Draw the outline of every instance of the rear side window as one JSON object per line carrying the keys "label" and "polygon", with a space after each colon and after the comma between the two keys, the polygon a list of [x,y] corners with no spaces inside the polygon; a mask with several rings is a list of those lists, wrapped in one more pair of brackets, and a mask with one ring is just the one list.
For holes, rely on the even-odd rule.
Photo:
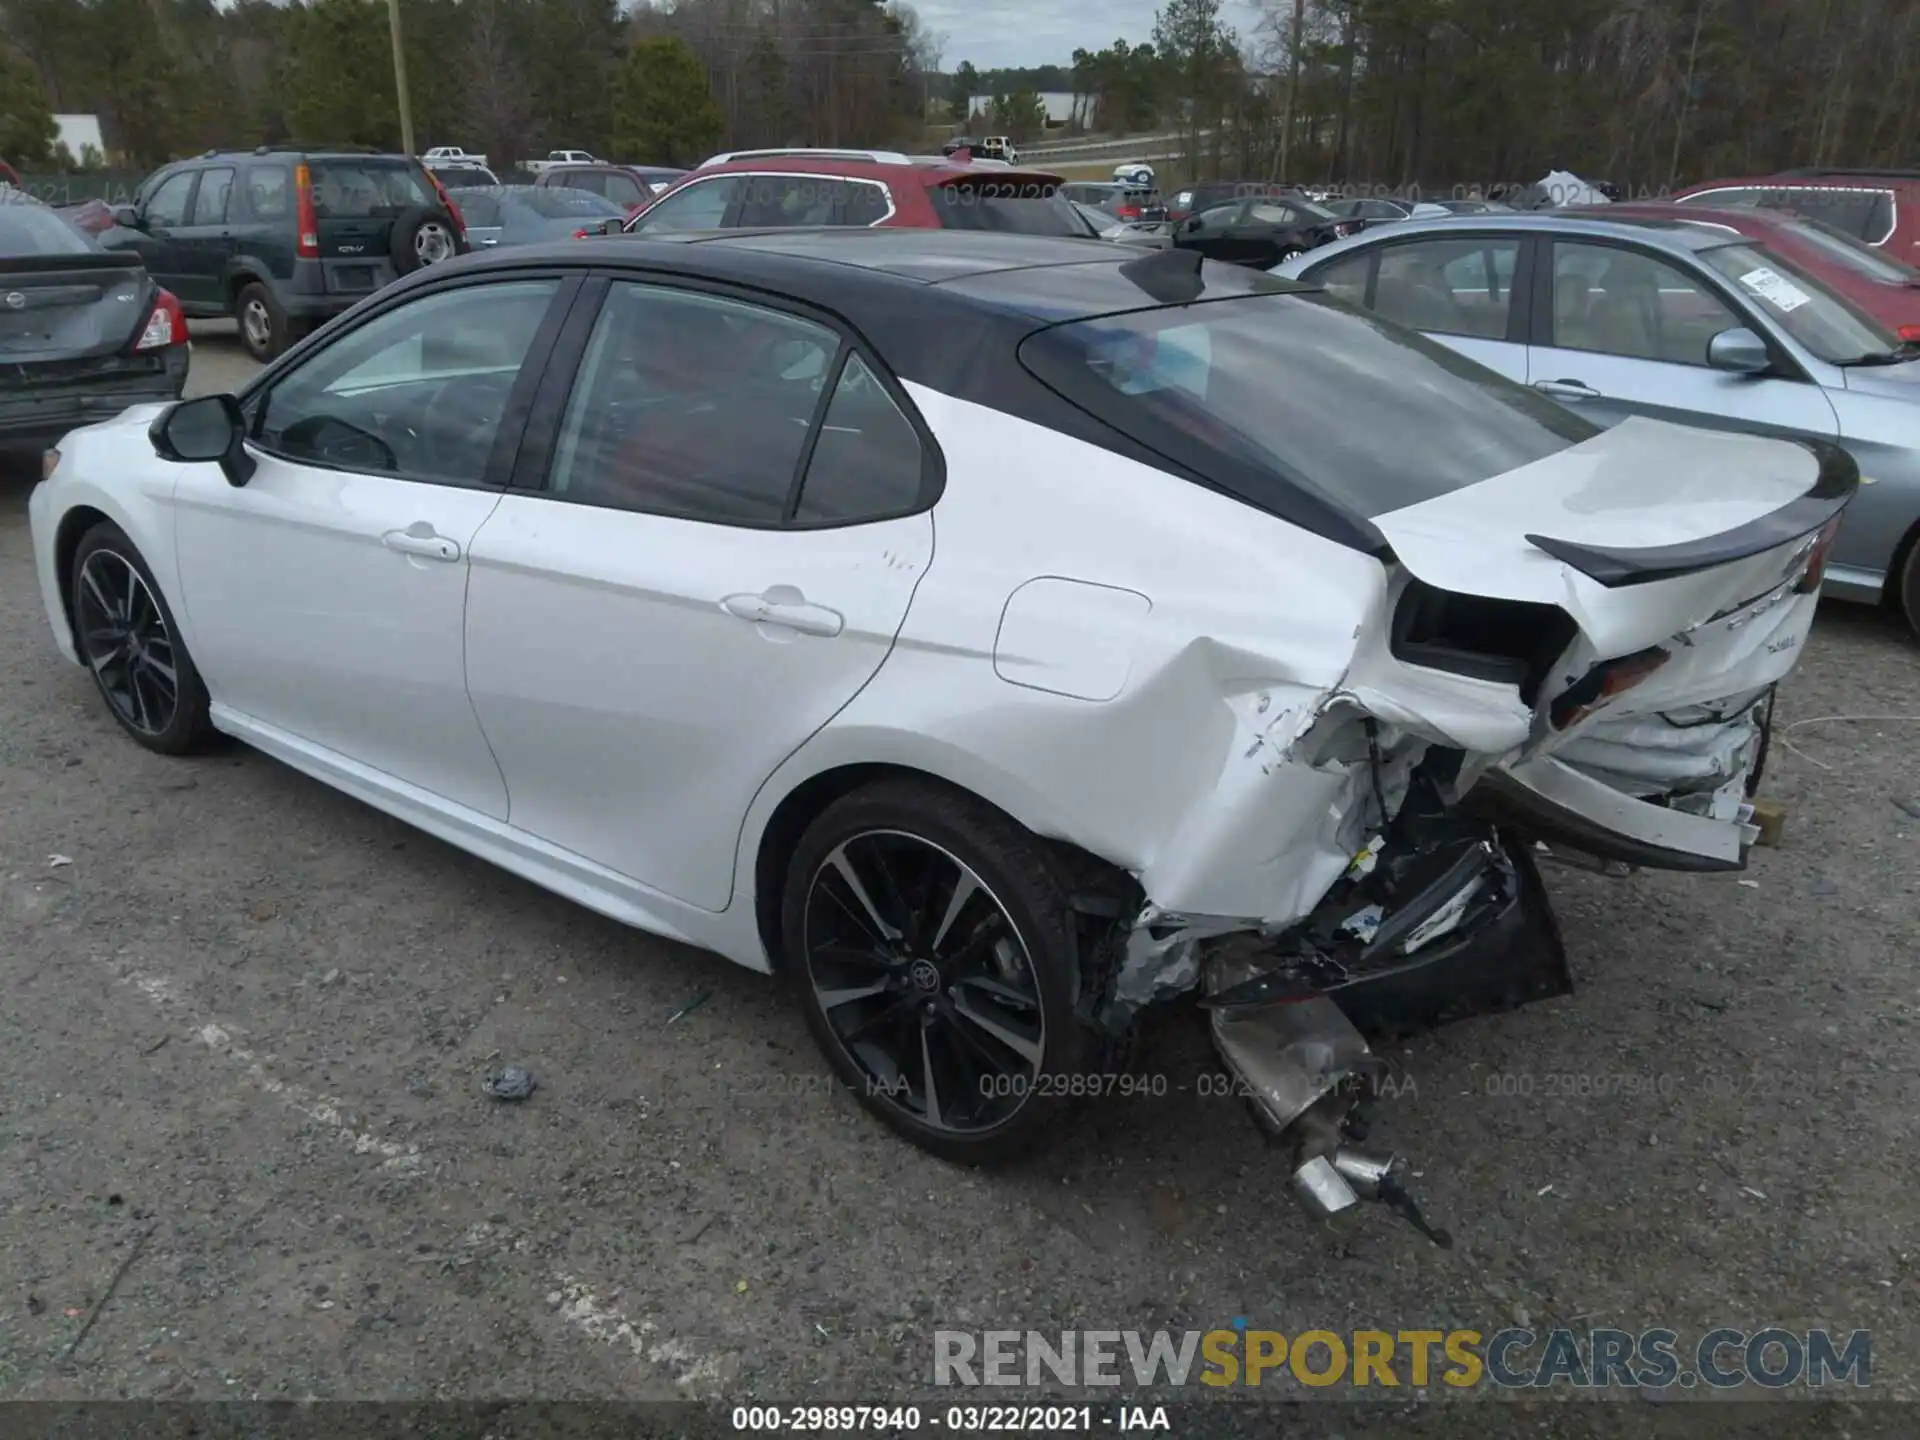
{"label": "rear side window", "polygon": [[0,196],[0,259],[87,254],[97,248],[80,232],[54,212],[23,195],[11,193]]}
{"label": "rear side window", "polygon": [[311,170],[316,218],[392,218],[412,207],[436,203],[422,174],[404,161],[386,161],[378,159],[331,159],[312,163]]}
{"label": "rear side window", "polygon": [[868,226],[885,217],[889,208],[886,193],[876,184],[867,181],[799,175],[755,175],[743,177],[740,207],[736,224],[742,227]]}
{"label": "rear side window", "polygon": [[286,168],[276,165],[248,166],[243,182],[248,206],[254,218],[262,220],[284,218],[290,213],[289,204],[290,177]]}
{"label": "rear side window", "polygon": [[1268,507],[1274,491],[1290,486],[1369,519],[1469,486],[1546,457],[1599,433],[1597,427],[1554,402],[1419,336],[1313,293],[1253,296],[1115,315],[1052,327],[1030,336],[1020,347],[1021,362],[1049,387],[1143,445],[1190,467],[1251,502]]}
{"label": "rear side window", "polygon": [[848,354],[808,465],[795,517],[801,523],[847,523],[905,514],[917,507],[923,492],[925,457],[919,435],[888,392],[858,354]]}
{"label": "rear side window", "polygon": [[713,523],[772,527],[785,518],[811,425],[840,342],[836,332],[798,317],[729,299],[635,283],[615,285],[598,317],[563,419],[548,486],[551,494],[594,505]]}
{"label": "rear side window", "polygon": [[1016,178],[1011,179],[951,181],[934,187],[928,193],[942,228],[1049,236],[1085,236],[1087,229],[1052,182]]}
{"label": "rear side window", "polygon": [[190,221],[194,225],[210,225],[223,223],[227,216],[228,200],[235,172],[232,168],[221,167],[203,171],[199,187],[194,198]]}

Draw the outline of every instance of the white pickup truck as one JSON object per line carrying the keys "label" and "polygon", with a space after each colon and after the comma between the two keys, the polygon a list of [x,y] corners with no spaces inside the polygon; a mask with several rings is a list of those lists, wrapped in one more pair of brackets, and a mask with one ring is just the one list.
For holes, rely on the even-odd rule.
{"label": "white pickup truck", "polygon": [[585,150],[562,149],[549,151],[545,159],[525,162],[521,168],[535,174],[560,166],[571,165],[596,164],[602,163]]}
{"label": "white pickup truck", "polygon": [[470,166],[484,169],[489,168],[487,157],[483,154],[468,152],[457,146],[436,146],[426,151],[421,160],[429,169],[441,166]]}

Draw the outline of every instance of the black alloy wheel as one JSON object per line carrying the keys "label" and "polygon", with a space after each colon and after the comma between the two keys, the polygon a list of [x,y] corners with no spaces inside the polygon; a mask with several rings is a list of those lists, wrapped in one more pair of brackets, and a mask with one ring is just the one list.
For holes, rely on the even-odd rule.
{"label": "black alloy wheel", "polygon": [[178,638],[173,618],[133,545],[117,527],[104,523],[85,535],[74,559],[72,602],[77,650],[117,722],[142,745],[162,753],[181,754],[197,748],[211,734],[206,690]]}
{"label": "black alloy wheel", "polygon": [[787,963],[812,1029],[839,1074],[869,1110],[933,1153],[964,1161],[995,1160],[1023,1148],[1063,1098],[1086,1090],[1071,1077],[1086,1048],[1084,1031],[1072,1012],[1075,987],[1074,929],[1068,900],[1035,841],[1009,818],[960,793],[911,782],[883,782],[836,803],[806,832],[789,875],[783,913]]}

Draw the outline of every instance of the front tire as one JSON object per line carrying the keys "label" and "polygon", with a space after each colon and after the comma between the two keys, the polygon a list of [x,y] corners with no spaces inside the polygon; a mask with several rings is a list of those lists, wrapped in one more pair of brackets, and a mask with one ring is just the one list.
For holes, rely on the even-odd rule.
{"label": "front tire", "polygon": [[888,779],[857,790],[828,807],[802,835],[784,881],[781,930],[785,967],[810,1029],[839,1077],[881,1121],[925,1150],[952,1161],[979,1165],[1014,1157],[1034,1143],[1077,1093],[1087,1090],[1089,1035],[1074,1015],[1080,980],[1075,924],[1068,896],[1036,837],[982,801],[931,782]]}
{"label": "front tire", "polygon": [[163,755],[185,755],[204,748],[215,734],[209,716],[209,698],[157,583],[134,544],[116,525],[101,522],[83,536],[75,553],[71,581],[71,605],[77,650],[113,717],[138,744]]}

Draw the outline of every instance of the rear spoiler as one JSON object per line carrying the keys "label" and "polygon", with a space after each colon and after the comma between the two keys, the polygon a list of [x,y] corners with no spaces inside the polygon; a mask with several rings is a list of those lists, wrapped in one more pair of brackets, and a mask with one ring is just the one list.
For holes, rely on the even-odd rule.
{"label": "rear spoiler", "polygon": [[136,252],[115,250],[83,250],[53,254],[14,256],[0,256],[0,274],[50,274],[110,270],[137,272],[144,271],[144,262]]}
{"label": "rear spoiler", "polygon": [[1779,509],[1724,533],[1667,546],[1629,549],[1592,546],[1534,534],[1524,536],[1530,544],[1608,588],[1622,588],[1676,578],[1763,553],[1819,531],[1842,512],[1860,487],[1858,463],[1845,449],[1829,441],[1803,438],[1797,441],[1814,454],[1820,470],[1812,489]]}

